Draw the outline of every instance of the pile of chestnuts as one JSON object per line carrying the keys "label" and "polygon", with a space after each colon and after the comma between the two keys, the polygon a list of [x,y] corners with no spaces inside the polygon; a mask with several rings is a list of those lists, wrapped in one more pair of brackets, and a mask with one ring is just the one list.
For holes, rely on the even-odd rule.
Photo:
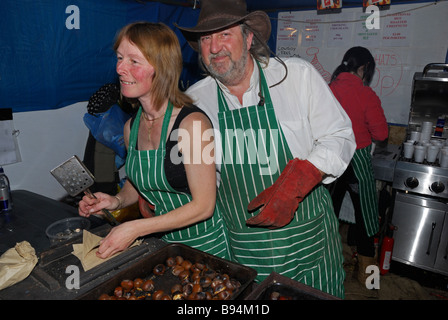
{"label": "pile of chestnuts", "polygon": [[[145,279],[137,278],[133,280],[126,279],[120,282],[120,286],[116,287],[112,295],[107,294],[103,294],[98,298],[101,300],[140,300],[144,299],[149,300],[227,300],[231,298],[233,293],[240,288],[241,285],[239,281],[229,277],[229,275],[218,272],[210,268],[205,264],[199,262],[193,263],[179,255],[175,257],[169,257],[164,264],[157,264],[153,269],[153,273],[149,278]],[[170,273],[178,280],[167,292],[156,287],[155,281],[157,277],[161,277]]]}

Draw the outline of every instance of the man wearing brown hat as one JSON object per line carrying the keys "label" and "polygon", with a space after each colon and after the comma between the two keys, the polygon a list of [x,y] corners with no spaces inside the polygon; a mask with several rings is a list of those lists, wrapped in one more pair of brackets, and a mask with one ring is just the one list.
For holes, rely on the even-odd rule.
{"label": "man wearing brown hat", "polygon": [[330,91],[325,82],[311,64],[298,58],[281,60],[269,58],[270,52],[266,44],[270,36],[271,27],[269,17],[262,11],[247,13],[245,0],[203,0],[197,26],[190,28],[178,27],[192,47],[200,53],[200,60],[209,76],[189,88],[188,92],[208,115],[213,123],[216,133],[216,160],[219,179],[218,204],[222,207],[229,235],[234,260],[258,270],[257,280],[261,281],[273,271],[339,297],[344,297],[343,281],[345,277],[340,236],[338,232],[338,222],[334,214],[330,195],[322,185],[333,181],[344,172],[354,152],[356,146],[350,120]]}

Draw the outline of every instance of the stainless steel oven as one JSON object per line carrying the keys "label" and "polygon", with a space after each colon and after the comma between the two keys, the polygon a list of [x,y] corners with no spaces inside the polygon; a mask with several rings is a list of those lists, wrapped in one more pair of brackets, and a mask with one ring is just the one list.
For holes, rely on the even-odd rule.
{"label": "stainless steel oven", "polygon": [[[392,223],[396,228],[394,235],[395,242],[391,259],[404,263],[439,273],[448,275],[448,168],[441,167],[437,161],[430,162],[424,161],[416,163],[414,158],[405,158],[402,153],[395,166],[392,186],[394,191],[395,198],[392,216]],[[433,122],[430,139],[446,144],[448,125],[437,129],[437,121],[448,117],[448,64],[431,64],[426,66],[423,72],[414,74],[412,101],[408,127],[408,139],[410,132],[421,129],[423,122]],[[435,69],[440,72],[430,72]]]}
{"label": "stainless steel oven", "polygon": [[396,228],[394,235],[395,244],[394,245],[392,259],[407,264],[439,273],[448,274],[448,220],[447,216],[448,208],[447,204],[434,199],[410,193],[401,192],[397,192],[395,202],[392,223]]}

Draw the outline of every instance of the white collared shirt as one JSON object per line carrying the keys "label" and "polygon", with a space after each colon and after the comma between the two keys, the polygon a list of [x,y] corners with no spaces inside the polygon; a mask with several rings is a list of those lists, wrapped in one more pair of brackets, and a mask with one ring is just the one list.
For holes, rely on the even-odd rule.
{"label": "white collared shirt", "polygon": [[[319,169],[327,174],[324,179],[323,183],[331,183],[344,172],[352,157],[356,148],[355,138],[352,130],[351,121],[332,93],[327,84],[313,66],[306,61],[298,58],[283,59],[288,69],[288,76],[281,84],[269,89],[275,112],[293,156],[302,159],[306,159]],[[215,129],[219,132],[217,88],[216,80],[209,76],[188,88],[187,93],[195,99],[195,104],[207,113]],[[243,96],[243,105],[240,104],[237,97],[231,94],[223,84],[219,83],[225,97],[230,110],[255,105],[259,103],[259,71],[255,64],[254,71],[251,77],[250,86]],[[285,68],[277,61],[271,58],[268,67],[263,70],[269,87],[277,83],[285,76]],[[216,151],[217,159],[222,155],[221,143],[216,143]],[[217,170],[220,171],[220,163],[217,161]]]}

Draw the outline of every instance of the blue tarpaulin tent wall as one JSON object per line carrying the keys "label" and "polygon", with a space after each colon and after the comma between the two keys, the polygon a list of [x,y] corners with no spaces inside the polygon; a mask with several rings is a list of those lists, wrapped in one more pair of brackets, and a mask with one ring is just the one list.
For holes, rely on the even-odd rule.
{"label": "blue tarpaulin tent wall", "polygon": [[[181,44],[185,67],[181,79],[184,86],[194,83],[201,77],[197,64],[197,55],[188,45],[173,24],[174,21],[183,26],[195,26],[200,11],[192,8],[193,0],[159,1],[107,0],[2,0],[0,4],[1,19],[0,28],[0,108],[12,108],[14,112],[18,112],[60,108],[81,101],[85,101],[104,84],[116,80],[115,65],[115,55],[112,49],[114,38],[119,29],[130,22],[142,20],[164,22],[178,34]],[[271,18],[273,32],[269,44],[271,48],[275,48],[277,24],[277,10],[315,9],[316,0],[280,0],[276,1],[248,0],[248,10],[266,10]],[[362,6],[362,0],[344,0],[344,6]],[[393,4],[411,1],[394,0]],[[424,2],[429,0],[419,0],[414,2]]]}
{"label": "blue tarpaulin tent wall", "polygon": [[[196,21],[199,11],[187,7],[167,5],[155,2],[141,3],[134,1],[110,0],[93,1],[89,0],[8,0],[0,2],[0,11],[2,15],[0,22],[0,95],[0,108],[12,108],[14,112],[59,108],[81,101],[86,101],[102,85],[116,80],[115,64],[116,58],[112,48],[116,33],[125,25],[131,22],[142,20],[163,22],[173,28],[173,22],[185,25]],[[181,44],[188,51],[184,54],[187,66],[192,60],[196,64],[197,58],[185,42]]]}

